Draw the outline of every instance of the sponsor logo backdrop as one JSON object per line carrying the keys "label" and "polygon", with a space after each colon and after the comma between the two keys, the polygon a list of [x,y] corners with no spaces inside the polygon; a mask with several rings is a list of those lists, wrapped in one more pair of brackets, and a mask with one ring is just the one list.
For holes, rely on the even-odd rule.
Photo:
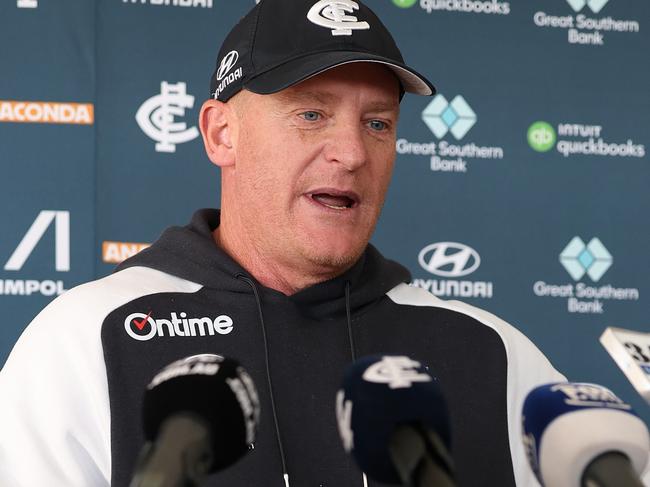
{"label": "sponsor logo backdrop", "polygon": [[[396,36],[408,62],[429,76],[440,90],[436,98],[405,97],[402,103],[395,174],[382,218],[373,241],[384,253],[411,268],[414,283],[446,299],[461,299],[500,315],[527,334],[571,380],[601,382],[632,403],[649,422],[650,412],[597,341],[606,325],[650,331],[647,296],[650,291],[649,181],[650,73],[650,3],[636,0],[539,0],[523,2],[488,0],[367,0]],[[7,0],[0,8],[0,50],[0,157],[2,172],[0,179],[0,311],[0,365],[23,329],[41,308],[66,289],[110,273],[115,263],[149,245],[167,225],[185,223],[196,208],[219,205],[219,174],[204,155],[197,125],[198,112],[207,95],[218,49],[229,27],[253,5],[255,0],[98,0],[87,2],[32,0]],[[222,79],[237,75],[234,54],[222,62]]]}

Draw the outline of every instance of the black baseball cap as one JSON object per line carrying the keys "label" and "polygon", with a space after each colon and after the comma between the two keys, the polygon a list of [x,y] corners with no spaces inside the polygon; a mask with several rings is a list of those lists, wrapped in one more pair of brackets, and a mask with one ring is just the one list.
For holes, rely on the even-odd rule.
{"label": "black baseball cap", "polygon": [[392,70],[400,82],[403,91],[423,95],[433,95],[436,89],[425,77],[406,65],[400,51],[390,33],[375,14],[358,0],[262,0],[233,28],[224,41],[218,56],[216,69],[211,79],[210,94],[212,98],[225,102],[243,88],[261,95],[275,93],[331,68],[353,62],[371,62],[383,64]]}

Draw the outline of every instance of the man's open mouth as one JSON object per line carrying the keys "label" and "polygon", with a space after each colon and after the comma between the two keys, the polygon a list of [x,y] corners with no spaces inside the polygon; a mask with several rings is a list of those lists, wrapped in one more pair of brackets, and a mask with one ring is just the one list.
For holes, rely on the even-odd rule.
{"label": "man's open mouth", "polygon": [[318,191],[319,192],[310,193],[308,196],[318,203],[326,207],[336,210],[343,210],[352,208],[356,206],[358,202],[358,198],[352,194],[340,192]]}

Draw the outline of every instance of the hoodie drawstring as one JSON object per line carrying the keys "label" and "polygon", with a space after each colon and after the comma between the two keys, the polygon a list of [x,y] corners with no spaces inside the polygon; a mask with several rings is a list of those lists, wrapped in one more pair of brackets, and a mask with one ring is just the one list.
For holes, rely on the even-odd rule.
{"label": "hoodie drawstring", "polygon": [[286,460],[284,450],[280,433],[279,422],[276,410],[273,385],[270,372],[269,351],[266,329],[262,309],[260,297],[255,282],[244,274],[239,274],[235,277],[245,282],[252,288],[255,298],[263,337],[265,353],[265,363],[268,387],[270,394],[272,413],[276,434],[277,443],[282,465],[283,476],[285,483],[285,487],[289,487],[289,478],[286,465]]}
{"label": "hoodie drawstring", "polygon": [[[270,395],[273,420],[276,433],[277,444],[280,455],[285,487],[290,487],[289,482],[289,476],[287,471],[285,454],[280,433],[279,422],[276,409],[273,385],[270,370],[269,349],[266,330],[260,296],[256,284],[252,279],[243,274],[237,274],[236,278],[246,282],[251,288],[254,294],[260,323],[262,331],[265,353],[265,363],[267,379],[267,383]],[[350,289],[351,285],[350,281],[345,281],[345,297],[346,319],[352,363],[356,361],[356,351],[352,327],[350,299]],[[368,486],[365,474],[363,476],[364,487]]]}

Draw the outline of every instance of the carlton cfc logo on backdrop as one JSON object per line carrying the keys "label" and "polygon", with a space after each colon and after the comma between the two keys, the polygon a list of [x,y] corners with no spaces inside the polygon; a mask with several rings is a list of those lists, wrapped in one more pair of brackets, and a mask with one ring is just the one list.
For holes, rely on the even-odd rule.
{"label": "carlton cfc logo on backdrop", "polygon": [[233,331],[234,327],[232,318],[226,315],[220,315],[213,319],[208,317],[194,318],[188,318],[186,312],[172,312],[169,318],[160,318],[154,319],[152,310],[147,313],[132,313],[125,318],[124,327],[128,336],[138,341],[148,341],[155,337],[187,337],[223,335],[228,335]]}
{"label": "carlton cfc logo on backdrop", "polygon": [[418,256],[418,261],[424,270],[436,275],[444,277],[460,277],[471,274],[480,266],[480,256],[474,249],[464,244],[452,242],[439,242],[427,246],[421,250]]}
{"label": "carlton cfc logo on backdrop", "polygon": [[198,137],[200,131],[194,126],[188,128],[186,123],[175,121],[175,117],[184,117],[186,109],[191,109],[194,104],[194,96],[187,94],[185,82],[171,83],[162,80],[160,94],[154,96],[145,101],[138,110],[135,117],[138,124],[145,134],[156,142],[155,147],[156,152],[163,152],[172,153],[176,151],[176,145],[188,142]]}
{"label": "carlton cfc logo on backdrop", "polygon": [[[6,262],[3,268],[5,271],[20,272],[36,247],[42,239],[46,231],[54,224],[55,239],[54,246],[54,267],[57,272],[68,272],[70,268],[70,213],[66,211],[43,210],[38,215]],[[0,279],[0,295],[17,295],[28,296],[34,294],[41,294],[47,296],[52,296],[56,294],[61,294],[65,291],[63,281],[27,279]]]}
{"label": "carlton cfc logo on backdrop", "polygon": [[351,0],[320,0],[313,5],[307,14],[307,18],[314,24],[330,29],[333,36],[339,36],[344,35],[348,36],[352,35],[352,30],[366,30],[370,29],[370,25],[364,21],[360,21],[353,15],[348,15],[359,9],[358,3]]}

